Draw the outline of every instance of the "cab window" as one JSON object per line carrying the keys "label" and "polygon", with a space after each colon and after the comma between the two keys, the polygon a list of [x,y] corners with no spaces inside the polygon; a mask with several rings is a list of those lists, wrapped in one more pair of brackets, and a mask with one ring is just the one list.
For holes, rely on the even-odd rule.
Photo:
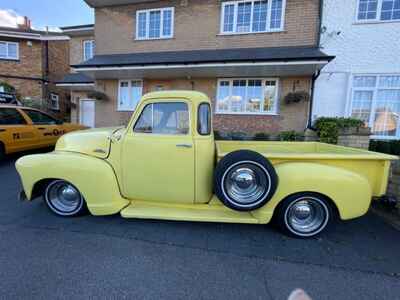
{"label": "cab window", "polygon": [[35,125],[54,125],[59,123],[57,120],[39,111],[31,110],[23,110],[29,117]]}
{"label": "cab window", "polygon": [[0,125],[19,125],[26,124],[26,122],[22,115],[15,109],[11,108],[0,108]]}
{"label": "cab window", "polygon": [[189,119],[188,104],[181,102],[169,102],[167,103],[155,103],[146,105],[134,127],[134,132],[141,133],[173,135],[181,135],[188,134],[189,130]]}
{"label": "cab window", "polygon": [[209,104],[207,103],[202,103],[199,105],[198,112],[198,133],[201,135],[209,135],[211,132],[211,109]]}

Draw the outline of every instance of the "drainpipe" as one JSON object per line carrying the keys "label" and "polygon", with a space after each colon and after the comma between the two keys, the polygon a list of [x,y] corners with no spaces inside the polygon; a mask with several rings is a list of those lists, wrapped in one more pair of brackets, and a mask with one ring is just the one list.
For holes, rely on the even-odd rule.
{"label": "drainpipe", "polygon": [[[312,78],[310,96],[310,101],[309,112],[308,116],[307,129],[313,129],[312,126],[312,122],[313,106],[315,91],[315,83],[321,73],[319,69],[317,72],[313,74]],[[319,25],[317,28],[317,42],[316,47],[320,48],[321,35],[322,29],[323,23],[322,25],[323,16],[323,12],[324,0],[320,0],[319,3]]]}

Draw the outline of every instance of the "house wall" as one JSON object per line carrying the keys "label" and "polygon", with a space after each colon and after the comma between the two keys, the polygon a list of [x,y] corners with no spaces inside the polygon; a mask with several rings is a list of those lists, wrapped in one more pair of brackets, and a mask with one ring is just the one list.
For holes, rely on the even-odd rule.
{"label": "house wall", "polygon": [[[308,92],[311,82],[311,78],[307,77],[299,77],[293,78],[289,77],[280,79],[279,104],[279,115],[244,115],[214,114],[214,129],[223,132],[239,131],[253,134],[261,132],[274,133],[281,131],[292,130],[301,131],[305,129],[307,123],[308,109],[309,102],[302,102],[295,104],[286,104],[282,99],[287,93],[293,91],[294,83],[298,91],[303,90]],[[127,124],[133,112],[117,112],[118,80],[102,80],[97,82],[97,89],[101,90],[108,96],[109,100],[100,100],[96,102],[96,127],[123,125]],[[161,88],[164,90],[196,90],[207,94],[211,99],[214,111],[217,85],[217,78],[188,79],[157,80],[144,80],[143,85],[143,92],[145,93],[157,90]]]}
{"label": "house wall", "polygon": [[72,36],[70,40],[70,54],[69,59],[70,65],[74,65],[79,64],[84,61],[83,60],[83,44],[85,40],[92,40],[94,39],[94,35],[87,35],[83,36]]}
{"label": "house wall", "polygon": [[350,78],[351,74],[370,73],[400,74],[400,61],[398,57],[400,50],[400,22],[373,22],[366,24],[356,24],[356,18],[357,0],[324,0],[322,27],[326,27],[325,33],[321,34],[321,48],[326,54],[337,56],[334,60],[325,66],[316,84],[313,112],[314,119],[319,116],[345,116],[347,112]]}
{"label": "house wall", "polygon": [[[315,45],[317,40],[319,5],[319,0],[287,0],[284,28],[283,32],[233,35],[220,35],[220,20],[221,0],[204,0],[200,1],[190,0],[185,1],[177,0],[160,1],[141,4],[96,8],[95,13],[96,24],[95,28],[96,44],[96,54],[109,54],[157,51],[190,50],[232,48],[265,47],[290,46]],[[175,7],[174,37],[170,39],[144,41],[135,40],[136,10],[171,6]]]}

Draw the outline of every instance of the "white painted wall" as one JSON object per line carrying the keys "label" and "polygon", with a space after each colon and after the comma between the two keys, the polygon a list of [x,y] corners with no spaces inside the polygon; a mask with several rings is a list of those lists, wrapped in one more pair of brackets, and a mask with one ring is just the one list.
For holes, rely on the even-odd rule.
{"label": "white painted wall", "polygon": [[348,103],[349,87],[351,74],[367,73],[390,74],[400,74],[400,22],[378,22],[362,24],[356,22],[357,0],[324,0],[322,27],[326,26],[326,30],[321,36],[321,43],[322,51],[329,55],[333,55],[337,57],[324,68],[315,85],[315,95],[313,105],[313,119],[320,116],[345,116]]}

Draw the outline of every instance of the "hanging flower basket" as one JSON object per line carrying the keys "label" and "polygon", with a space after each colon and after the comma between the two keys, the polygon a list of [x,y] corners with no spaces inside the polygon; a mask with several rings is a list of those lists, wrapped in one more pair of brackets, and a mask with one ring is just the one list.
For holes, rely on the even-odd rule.
{"label": "hanging flower basket", "polygon": [[99,91],[91,91],[89,92],[88,92],[87,96],[90,98],[98,100],[108,100],[108,96],[104,93]]}
{"label": "hanging flower basket", "polygon": [[300,91],[296,92],[291,92],[287,94],[284,98],[285,103],[288,104],[303,102],[309,101],[310,97],[310,95],[308,92],[304,91]]}

